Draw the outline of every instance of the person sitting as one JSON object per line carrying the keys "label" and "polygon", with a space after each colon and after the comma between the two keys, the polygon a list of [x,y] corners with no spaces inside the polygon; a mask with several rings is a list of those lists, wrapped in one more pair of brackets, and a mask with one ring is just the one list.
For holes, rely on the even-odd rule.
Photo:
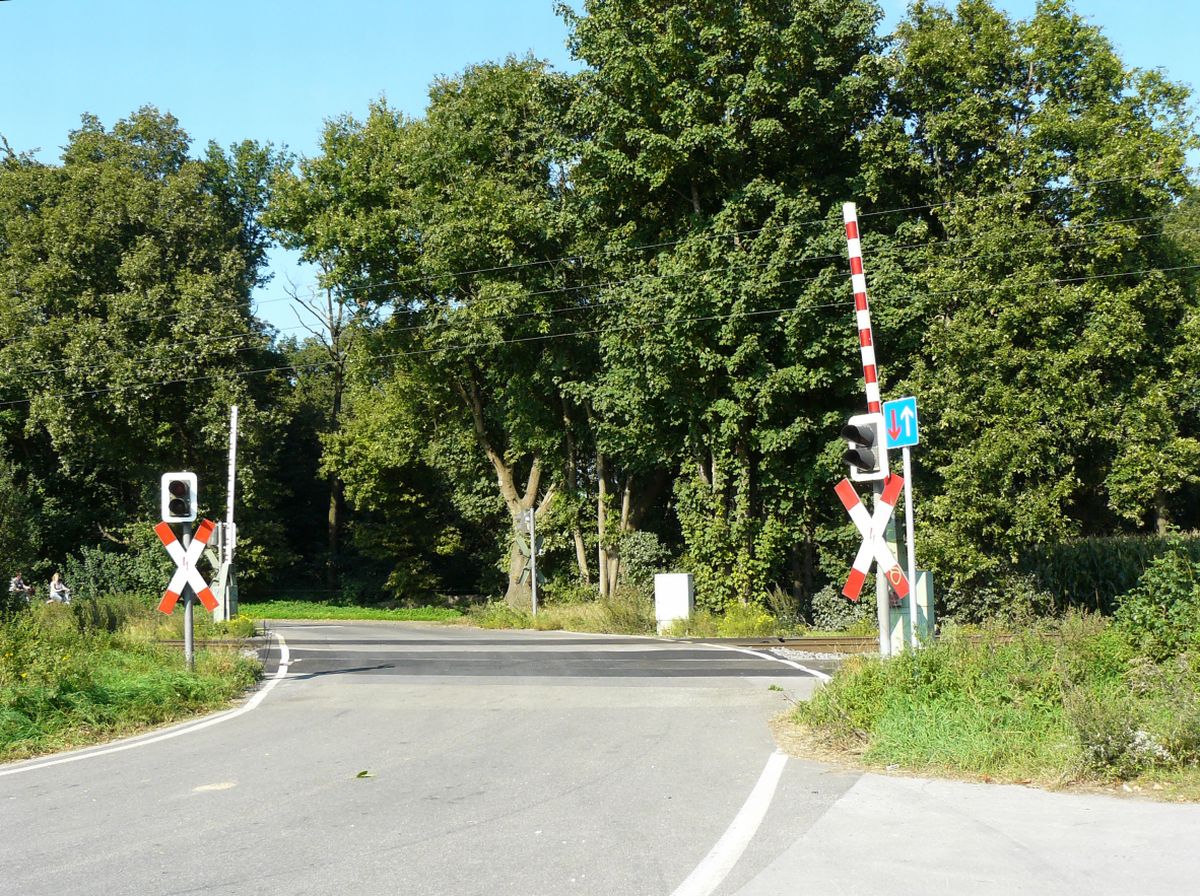
{"label": "person sitting", "polygon": [[61,578],[59,573],[55,572],[52,576],[49,588],[50,596],[50,601],[68,604],[70,603],[70,591]]}
{"label": "person sitting", "polygon": [[9,590],[11,594],[19,595],[27,604],[29,602],[30,596],[33,592],[33,588],[25,583],[23,579],[23,575],[21,571],[17,571],[16,575],[10,580]]}

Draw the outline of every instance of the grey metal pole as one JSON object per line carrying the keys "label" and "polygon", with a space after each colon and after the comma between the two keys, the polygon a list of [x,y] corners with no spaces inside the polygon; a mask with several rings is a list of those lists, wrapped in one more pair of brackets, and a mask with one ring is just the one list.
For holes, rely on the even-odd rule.
{"label": "grey metal pole", "polygon": [[[236,535],[234,512],[236,473],[236,458],[238,427],[238,407],[234,404],[231,408],[229,443],[227,494],[227,517],[223,542],[225,556],[220,558],[232,571]],[[226,579],[225,586],[221,592],[221,604],[214,612],[214,621],[230,620],[237,609],[235,605],[235,592],[231,583],[233,578],[231,570]]]}
{"label": "grey metal pole", "polygon": [[915,559],[915,546],[913,500],[913,484],[910,448],[905,446],[902,450],[905,487],[905,505],[906,545],[909,587],[910,642],[913,648],[919,647],[917,593],[917,575]]}
{"label": "grey metal pole", "polygon": [[[888,591],[885,573],[877,560],[875,564],[876,574],[877,616],[879,627],[879,641],[881,658],[891,656],[891,637],[890,633],[891,623],[890,603],[888,597]],[[873,485],[873,492],[876,506],[880,502],[884,487],[883,481],[876,481]]]}
{"label": "grey metal pole", "polygon": [[[194,596],[191,586],[185,583],[182,595],[184,603],[184,645],[185,661],[188,671],[194,671],[195,659],[194,651],[193,612]],[[182,522],[181,543],[186,553],[192,539],[192,524],[188,522]]]}
{"label": "grey metal pole", "polygon": [[531,577],[532,615],[536,617],[538,608],[537,585],[537,576],[536,553],[537,553],[535,520],[536,512],[532,507],[528,512],[529,516],[530,571]]}

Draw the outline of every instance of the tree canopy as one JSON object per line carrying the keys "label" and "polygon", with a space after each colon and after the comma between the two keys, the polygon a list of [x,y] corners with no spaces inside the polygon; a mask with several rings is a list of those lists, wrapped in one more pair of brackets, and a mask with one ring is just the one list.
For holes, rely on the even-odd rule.
{"label": "tree canopy", "polygon": [[[1200,449],[1196,378],[1198,205],[1187,154],[1199,147],[1188,91],[1159,72],[1128,69],[1107,37],[1062,0],[1043,0],[1029,19],[1013,19],[985,0],[961,0],[954,9],[918,0],[890,36],[871,0],[661,2],[589,0],[560,7],[579,72],[565,75],[528,56],[481,63],[433,82],[424,114],[407,117],[379,98],[364,117],[331,116],[315,156],[295,159],[254,143],[196,149],[174,118],[147,107],[109,128],[87,115],[54,165],[9,150],[0,162],[0,550],[14,563],[43,570],[88,544],[136,544],[130,532],[152,516],[158,472],[185,467],[222,484],[226,411],[237,402],[246,422],[242,493],[250,570],[264,583],[289,568],[319,593],[499,594],[527,606],[525,513],[536,513],[551,594],[611,596],[650,567],[695,572],[699,602],[713,609],[765,599],[804,611],[815,592],[840,578],[857,539],[831,489],[842,474],[838,428],[865,403],[840,206],[857,202],[884,396],[918,395],[923,427],[914,480],[922,553],[955,603],[1013,573],[1030,550],[1074,537],[1194,528]],[[303,338],[277,339],[251,309],[271,240],[297,251],[319,271]]]}

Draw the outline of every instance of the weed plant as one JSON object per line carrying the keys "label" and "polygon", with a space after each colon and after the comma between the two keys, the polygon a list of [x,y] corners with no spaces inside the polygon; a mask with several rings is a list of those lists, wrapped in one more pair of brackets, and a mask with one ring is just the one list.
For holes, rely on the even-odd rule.
{"label": "weed plant", "polygon": [[717,638],[751,638],[785,636],[798,634],[805,629],[802,625],[777,618],[759,604],[751,602],[746,604],[732,604],[719,614],[704,609],[696,610],[690,619],[677,621],[668,628],[667,634],[676,637]]}

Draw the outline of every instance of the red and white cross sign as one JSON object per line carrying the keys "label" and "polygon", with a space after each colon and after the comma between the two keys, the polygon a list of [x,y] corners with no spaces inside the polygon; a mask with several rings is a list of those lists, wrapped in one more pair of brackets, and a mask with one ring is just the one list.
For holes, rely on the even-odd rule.
{"label": "red and white cross sign", "polygon": [[885,480],[883,491],[876,503],[873,514],[869,514],[849,480],[843,478],[834,489],[863,537],[842,594],[854,601],[859,600],[866,574],[870,569],[872,560],[878,561],[880,568],[898,597],[903,598],[909,593],[909,583],[885,540],[885,530],[904,483],[903,477],[892,475]]}
{"label": "red and white cross sign", "polygon": [[190,585],[206,609],[212,611],[218,606],[218,602],[196,565],[215,528],[214,522],[202,519],[186,551],[176,537],[169,524],[162,522],[156,525],[155,532],[178,567],[171,579],[158,608],[161,612],[170,615],[185,586]]}

